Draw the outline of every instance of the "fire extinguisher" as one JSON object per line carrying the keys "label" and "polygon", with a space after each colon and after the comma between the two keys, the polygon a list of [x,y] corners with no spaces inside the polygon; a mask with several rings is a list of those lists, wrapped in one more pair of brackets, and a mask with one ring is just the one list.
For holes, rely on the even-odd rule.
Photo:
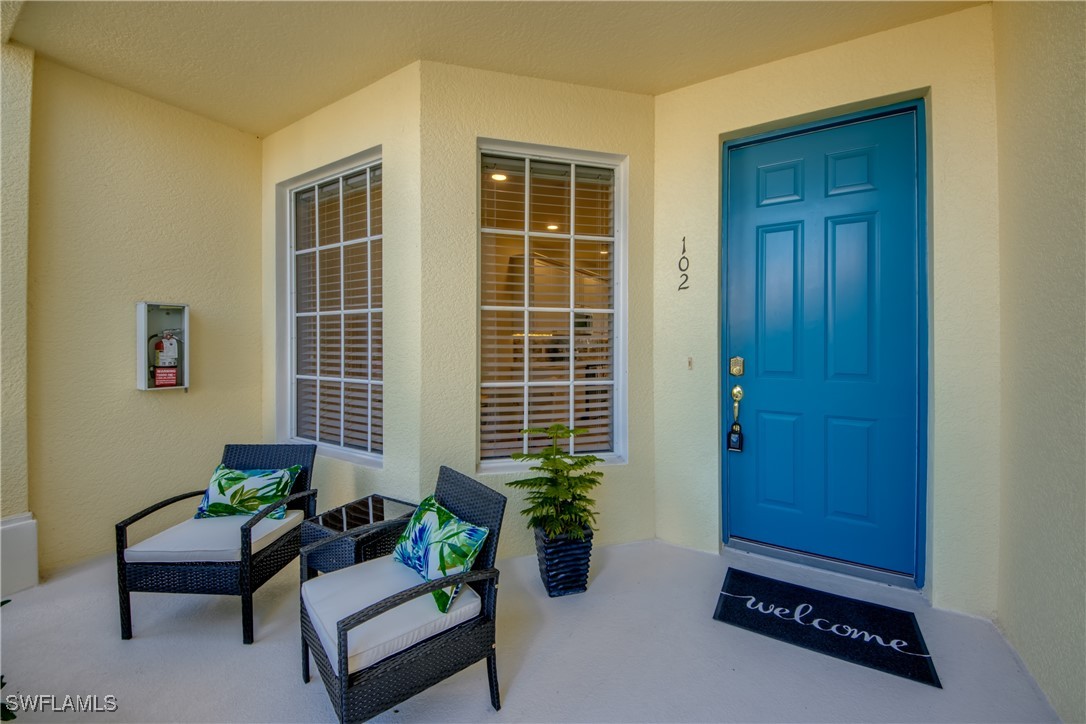
{"label": "fire extinguisher", "polygon": [[180,329],[166,329],[160,333],[151,336],[148,341],[151,347],[153,362],[149,370],[149,380],[152,387],[173,387],[179,385],[179,370],[180,346],[183,341],[179,336]]}

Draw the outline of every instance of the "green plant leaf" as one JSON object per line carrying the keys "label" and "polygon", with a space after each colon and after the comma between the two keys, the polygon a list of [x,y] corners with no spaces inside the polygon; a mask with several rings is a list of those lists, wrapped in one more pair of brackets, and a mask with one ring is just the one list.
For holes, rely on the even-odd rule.
{"label": "green plant leaf", "polygon": [[213,480],[218,490],[220,495],[226,495],[226,491],[248,479],[246,475],[240,471],[220,467],[213,476]]}
{"label": "green plant leaf", "polygon": [[449,593],[444,589],[438,589],[438,590],[431,592],[436,602],[439,609],[443,612],[447,613],[451,600]]}
{"label": "green plant leaf", "polygon": [[437,523],[439,529],[447,525],[449,521],[453,520],[454,516],[448,511],[441,507],[436,507],[433,511],[437,518]]}
{"label": "green plant leaf", "polygon": [[249,511],[230,504],[218,502],[214,502],[209,505],[207,511],[208,516],[213,517],[235,515],[247,515]]}
{"label": "green plant leaf", "polygon": [[591,529],[596,520],[595,500],[584,494],[602,482],[603,472],[590,469],[592,465],[604,461],[595,455],[574,455],[560,448],[559,441],[587,432],[580,428],[571,429],[561,423],[545,428],[526,428],[524,434],[545,435],[551,438],[552,445],[537,452],[512,454],[512,460],[535,462],[529,469],[539,475],[506,483],[511,487],[525,491],[525,500],[528,505],[520,513],[527,518],[528,528],[540,528],[548,536],[566,535],[574,539],[583,539],[585,529]]}

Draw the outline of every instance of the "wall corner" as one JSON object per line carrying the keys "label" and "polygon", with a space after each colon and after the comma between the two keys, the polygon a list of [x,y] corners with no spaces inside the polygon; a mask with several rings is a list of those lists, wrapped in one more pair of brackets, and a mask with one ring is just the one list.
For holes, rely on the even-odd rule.
{"label": "wall corner", "polygon": [[0,566],[3,572],[0,578],[0,595],[6,596],[37,585],[39,573],[38,558],[37,523],[30,512],[0,519]]}
{"label": "wall corner", "polygon": [[2,482],[2,515],[7,516],[28,512],[27,381],[27,321],[30,134],[34,64],[34,51],[19,45],[4,43],[0,60],[3,118],[0,146],[2,161],[3,187],[0,199],[0,285],[3,289],[0,309],[0,408],[3,412],[0,428],[0,478]]}

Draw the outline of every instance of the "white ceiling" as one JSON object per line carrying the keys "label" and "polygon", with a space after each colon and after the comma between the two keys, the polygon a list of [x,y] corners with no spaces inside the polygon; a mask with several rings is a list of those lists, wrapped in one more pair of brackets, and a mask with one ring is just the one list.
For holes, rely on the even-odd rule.
{"label": "white ceiling", "polygon": [[[823,2],[582,0],[571,2],[518,1],[342,2],[190,2],[186,1],[48,2],[33,0],[21,4],[10,38],[63,65],[262,137],[419,59],[428,60],[604,88],[655,95],[735,71],[964,8],[979,2]],[[13,4],[5,0],[6,33]]]}

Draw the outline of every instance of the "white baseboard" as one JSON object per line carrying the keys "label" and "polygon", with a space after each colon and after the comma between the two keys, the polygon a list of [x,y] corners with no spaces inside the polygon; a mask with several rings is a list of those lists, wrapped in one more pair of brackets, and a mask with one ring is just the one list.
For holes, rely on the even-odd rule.
{"label": "white baseboard", "polygon": [[0,519],[0,593],[4,596],[38,585],[38,554],[37,525],[31,512]]}

